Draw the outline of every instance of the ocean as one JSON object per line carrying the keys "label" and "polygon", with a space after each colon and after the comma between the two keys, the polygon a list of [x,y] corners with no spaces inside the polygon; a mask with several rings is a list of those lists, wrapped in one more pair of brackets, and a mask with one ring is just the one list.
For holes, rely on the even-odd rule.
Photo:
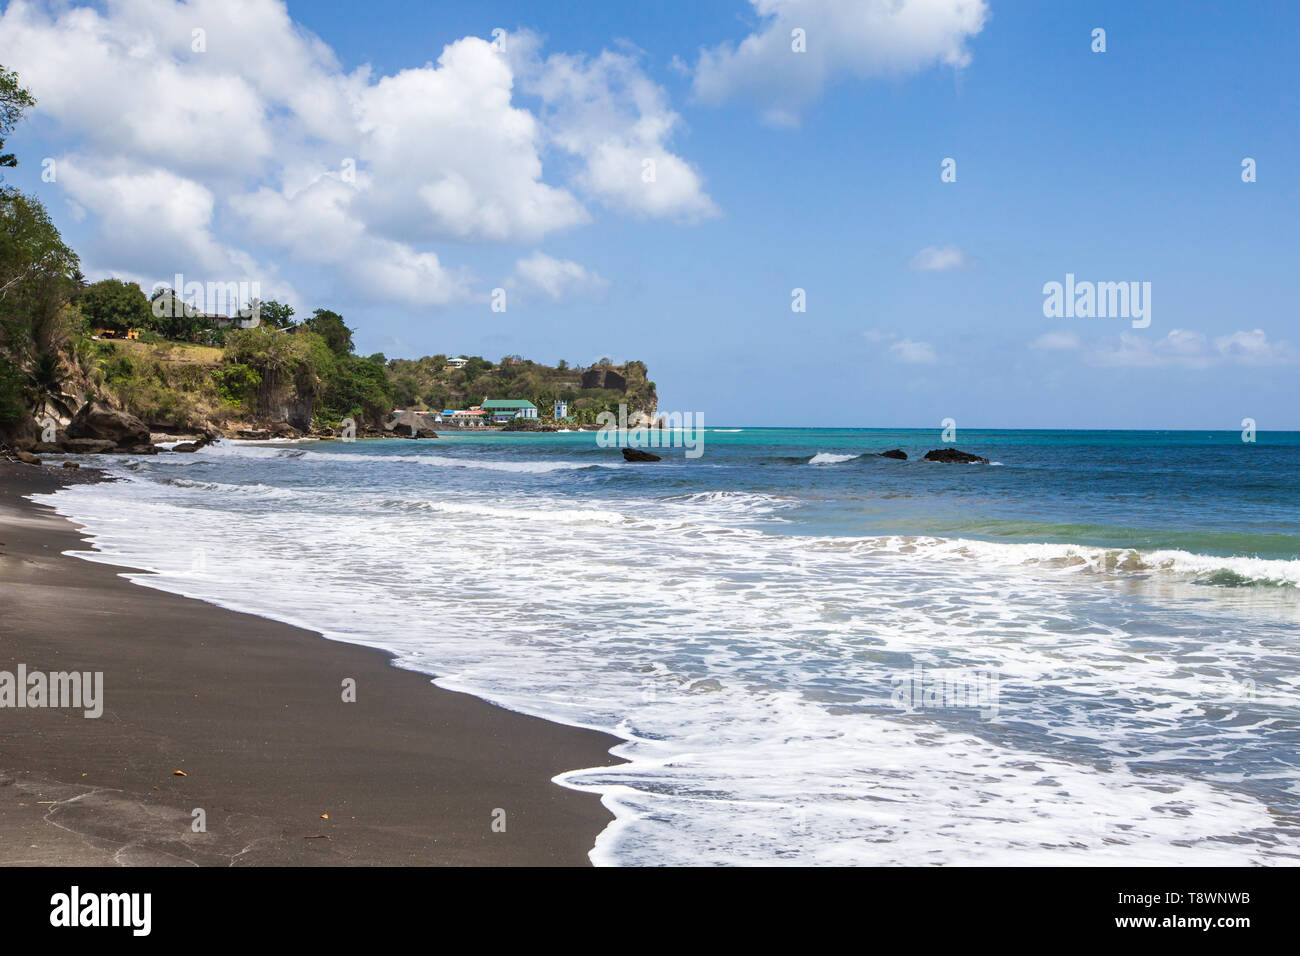
{"label": "ocean", "polygon": [[[333,639],[389,649],[404,666],[514,710],[619,735],[624,765],[564,773],[562,785],[598,792],[617,817],[591,849],[596,864],[1296,864],[1300,850],[1300,433],[1238,432],[962,431],[955,446],[990,458],[992,465],[937,464],[917,459],[940,444],[938,430],[708,428],[701,458],[666,448],[661,463],[629,464],[590,433],[446,435],[438,440],[219,444],[196,453],[95,459],[125,481],[71,487],[42,499],[82,525],[98,550],[83,557],[151,570],[137,582],[314,629]],[[907,451],[908,462],[876,457],[892,447]]]}

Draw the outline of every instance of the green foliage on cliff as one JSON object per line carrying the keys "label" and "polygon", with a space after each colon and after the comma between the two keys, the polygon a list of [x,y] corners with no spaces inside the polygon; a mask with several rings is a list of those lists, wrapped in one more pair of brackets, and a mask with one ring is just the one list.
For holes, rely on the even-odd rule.
{"label": "green foliage on cliff", "polygon": [[563,361],[552,367],[510,355],[497,364],[478,356],[471,356],[462,369],[449,368],[447,356],[440,354],[415,360],[393,359],[386,366],[396,406],[409,409],[440,411],[447,408],[463,408],[479,404],[485,399],[527,399],[537,406],[541,417],[550,417],[555,400],[569,402],[569,419],[580,424],[593,424],[602,411],[616,411],[620,403],[628,404],[629,412],[641,411],[652,413],[658,408],[655,384],[647,379],[645,363],[637,361],[609,367],[626,378],[627,390],[582,388],[582,369],[571,368]]}

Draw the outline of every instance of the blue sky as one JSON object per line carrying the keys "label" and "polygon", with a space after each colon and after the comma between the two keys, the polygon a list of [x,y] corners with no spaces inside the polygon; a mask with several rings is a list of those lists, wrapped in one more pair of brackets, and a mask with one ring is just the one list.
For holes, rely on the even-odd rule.
{"label": "blue sky", "polygon": [[[246,2],[126,0],[91,7],[8,2],[0,23],[0,62],[27,78],[41,104],[8,143],[24,164],[6,180],[41,195],[92,277],[261,279],[265,295],[340,311],[357,331],[358,350],[405,357],[444,352],[589,362],[603,355],[647,361],[664,409],[701,412],[708,423],[934,427],[950,416],[962,427],[1236,428],[1248,416],[1263,429],[1300,427],[1300,337],[1290,291],[1296,253],[1300,7],[1287,3],[1060,3],[909,0],[897,15],[864,0],[718,0],[654,4],[457,2],[294,3]],[[1042,287],[1069,272],[1080,280],[1151,283],[1151,325],[1138,329],[1125,318],[1045,318]],[[661,175],[650,193],[638,177],[642,157],[655,157]],[[789,50],[790,27],[806,23],[807,53]],[[490,310],[491,289],[507,289],[507,311]],[[1241,182],[1243,157],[1257,161],[1257,182]],[[806,289],[807,312],[791,312],[792,289]],[[944,158],[956,159],[957,182],[940,182]],[[56,181],[41,181],[42,158],[56,159]],[[1091,51],[1095,27],[1106,29],[1106,52]],[[504,50],[489,50],[495,28],[507,31]],[[206,50],[193,52],[194,27],[205,29]],[[352,157],[356,182],[338,171]]]}

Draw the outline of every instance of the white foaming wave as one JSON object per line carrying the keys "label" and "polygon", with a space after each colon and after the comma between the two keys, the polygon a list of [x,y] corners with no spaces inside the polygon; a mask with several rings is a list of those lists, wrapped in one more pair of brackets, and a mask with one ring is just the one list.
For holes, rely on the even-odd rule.
{"label": "white foaming wave", "polygon": [[834,453],[820,452],[811,457],[807,464],[818,465],[837,464],[860,458],[862,454],[842,454]]}
{"label": "white foaming wave", "polygon": [[[982,561],[1001,566],[1079,574],[1139,575],[1162,574],[1204,581],[1224,572],[1235,577],[1237,582],[1292,587],[1300,587],[1300,559],[1273,559],[1244,556],[1214,556],[1172,549],[1143,551],[1138,549],[1050,543],[990,542],[973,539],[915,536],[887,536],[854,540],[854,546],[903,554],[915,554],[933,558]],[[849,546],[841,539],[828,539],[834,547]]]}
{"label": "white foaming wave", "polygon": [[164,478],[164,483],[179,488],[190,490],[227,493],[249,497],[282,499],[287,500],[299,499],[311,493],[302,490],[256,483],[248,484],[235,484],[197,480],[178,477]]}
{"label": "white foaming wave", "polygon": [[381,455],[364,452],[349,453],[314,450],[331,443],[312,440],[315,448],[299,447],[307,443],[301,440],[284,440],[276,447],[269,447],[274,443],[267,441],[248,442],[228,441],[206,447],[193,454],[195,458],[248,457],[262,459],[292,458],[307,461],[362,464],[415,464],[438,467],[454,467],[516,473],[546,473],[557,471],[622,466],[620,462],[534,461],[465,458],[436,454],[409,454]]}
{"label": "white foaming wave", "polygon": [[[1206,722],[1244,674],[1258,679],[1268,707],[1295,707],[1266,688],[1296,672],[1295,654],[1256,633],[1187,625],[1158,641],[1117,624],[1101,625],[1112,594],[1107,588],[1063,589],[959,549],[984,543],[915,539],[826,539],[701,533],[699,525],[615,521],[576,542],[565,523],[537,519],[549,506],[583,515],[561,501],[498,506],[492,498],[453,502],[464,522],[395,521],[381,510],[287,508],[272,526],[229,521],[229,512],[206,511],[202,495],[174,505],[171,489],[84,484],[53,496],[52,504],[89,527],[104,559],[162,572],[138,583],[186,593],[392,651],[404,666],[440,676],[436,682],[521,711],[619,734],[629,765],[564,773],[562,783],[602,793],[618,818],[592,851],[595,862],[795,863],[1256,863],[1296,858],[1296,848],[1260,800],[1168,768],[1183,760],[1216,760],[1260,737],[1259,700],[1233,705],[1252,718],[1176,745],[1184,721]],[[947,713],[902,714],[888,707],[890,678],[914,666],[992,669],[1003,677],[1006,712],[1016,723],[1043,730],[1044,745],[998,738],[997,721],[972,734]],[[204,571],[158,547],[181,533],[208,553]],[[428,600],[455,593],[462,611],[444,620],[427,615]],[[153,508],[122,507],[140,493],[153,494]],[[1105,746],[1093,701],[1107,701]],[[1092,753],[1111,752],[1117,764],[1090,763]],[[284,584],[272,591],[248,585],[269,578]],[[219,573],[238,560],[244,576]]]}
{"label": "white foaming wave", "polygon": [[381,507],[401,509],[411,511],[427,511],[459,516],[496,518],[511,521],[532,521],[561,524],[592,524],[611,525],[627,523],[636,520],[618,512],[596,509],[578,509],[539,507],[535,509],[494,507],[489,505],[461,502],[390,499],[380,500]]}
{"label": "white foaming wave", "polygon": [[347,454],[316,452],[308,452],[303,456],[308,460],[319,461],[416,464],[428,466],[466,468],[515,473],[547,473],[566,470],[579,470],[597,467],[616,467],[608,463],[563,461],[517,461],[461,458],[431,454],[413,455],[395,455]]}
{"label": "white foaming wave", "polygon": [[704,509],[711,513],[738,515],[766,515],[778,510],[798,506],[797,501],[768,494],[726,490],[720,490],[668,496],[660,500],[672,507],[684,507],[688,509]]}

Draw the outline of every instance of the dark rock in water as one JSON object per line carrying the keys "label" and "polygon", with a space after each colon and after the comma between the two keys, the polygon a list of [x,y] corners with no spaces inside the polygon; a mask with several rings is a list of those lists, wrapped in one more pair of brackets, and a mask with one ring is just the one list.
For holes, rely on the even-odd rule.
{"label": "dark rock in water", "polygon": [[126,446],[121,445],[109,450],[105,453],[114,454],[151,455],[158,454],[159,450],[157,447],[150,444],[139,444]]}
{"label": "dark rock in water", "polygon": [[238,438],[246,440],[267,440],[272,437],[271,432],[266,429],[239,429],[236,433]]}
{"label": "dark rock in water", "polygon": [[62,468],[67,469],[79,469],[80,465],[78,463],[70,461],[66,461],[62,463]]}
{"label": "dark rock in water", "polygon": [[112,441],[119,446],[130,446],[147,445],[150,440],[150,429],[139,419],[128,413],[114,409],[101,403],[93,401],[87,403],[80,408],[67,428],[67,436],[72,439],[95,439]]}
{"label": "dark rock in water", "polygon": [[178,443],[171,448],[172,452],[187,453],[193,453],[211,444],[217,439],[205,436],[195,441]]}
{"label": "dark rock in water", "polygon": [[108,452],[116,447],[116,443],[112,441],[93,439],[64,439],[60,444],[60,450],[69,454],[100,454]]}
{"label": "dark rock in water", "polygon": [[655,462],[663,460],[658,456],[638,449],[628,448],[623,448],[622,453],[626,462]]}
{"label": "dark rock in water", "polygon": [[41,459],[27,451],[17,450],[12,454],[19,462],[31,465],[41,465]]}
{"label": "dark rock in water", "polygon": [[880,457],[901,460],[907,460],[908,458],[907,454],[900,449],[893,449],[880,454]]}
{"label": "dark rock in water", "polygon": [[987,463],[989,459],[952,448],[944,448],[927,451],[923,460],[948,463]]}

